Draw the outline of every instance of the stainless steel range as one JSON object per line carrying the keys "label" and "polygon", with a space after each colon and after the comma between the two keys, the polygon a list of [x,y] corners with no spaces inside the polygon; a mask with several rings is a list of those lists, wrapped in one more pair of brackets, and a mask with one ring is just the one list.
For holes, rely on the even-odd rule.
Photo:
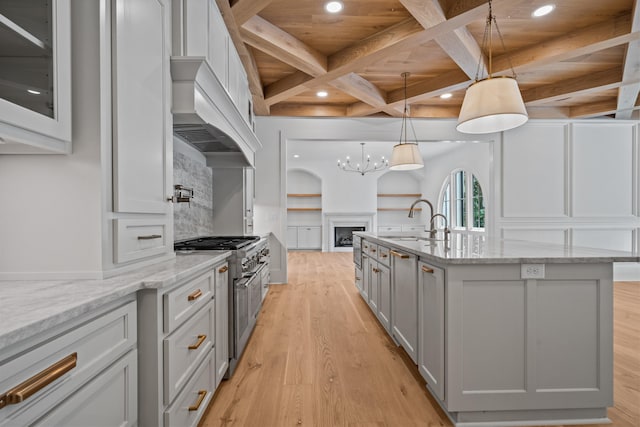
{"label": "stainless steel range", "polygon": [[231,376],[254,328],[262,302],[263,290],[267,283],[262,283],[264,278],[269,276],[265,272],[269,267],[269,252],[267,240],[256,236],[209,236],[200,238],[179,241],[174,244],[174,250],[179,251],[212,250],[228,250],[232,252],[229,262],[230,274],[229,279],[229,358],[229,370],[226,377]]}

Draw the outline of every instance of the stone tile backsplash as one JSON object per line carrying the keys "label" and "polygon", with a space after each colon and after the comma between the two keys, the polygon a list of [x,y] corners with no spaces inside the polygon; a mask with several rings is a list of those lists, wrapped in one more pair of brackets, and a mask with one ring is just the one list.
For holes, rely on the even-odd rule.
{"label": "stone tile backsplash", "polygon": [[173,179],[175,185],[181,185],[194,189],[194,196],[190,204],[186,203],[174,203],[174,240],[180,240],[214,234],[212,223],[213,207],[212,169],[179,152],[174,151],[174,158]]}

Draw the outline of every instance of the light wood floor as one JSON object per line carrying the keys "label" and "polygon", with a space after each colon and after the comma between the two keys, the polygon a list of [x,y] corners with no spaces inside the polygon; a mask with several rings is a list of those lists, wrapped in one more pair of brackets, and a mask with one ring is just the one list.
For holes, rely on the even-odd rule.
{"label": "light wood floor", "polygon": [[[350,253],[291,252],[289,256],[289,284],[272,286],[266,299],[255,330],[233,377],[223,382],[200,426],[330,426],[452,426],[450,422],[426,390],[422,379],[404,352],[391,341],[358,293],[353,283],[353,265]],[[615,374],[615,406],[608,411],[614,427],[640,427],[640,284],[619,282],[615,286]]]}

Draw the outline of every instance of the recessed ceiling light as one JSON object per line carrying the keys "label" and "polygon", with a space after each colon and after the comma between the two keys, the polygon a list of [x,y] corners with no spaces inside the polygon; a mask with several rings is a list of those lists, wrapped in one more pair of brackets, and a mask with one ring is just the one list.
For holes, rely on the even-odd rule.
{"label": "recessed ceiling light", "polygon": [[328,96],[328,92],[323,90],[322,91],[318,91],[316,95],[319,97],[326,97]]}
{"label": "recessed ceiling light", "polygon": [[439,98],[444,99],[448,99],[452,97],[452,94],[450,93],[445,93],[439,96],[441,97]]}
{"label": "recessed ceiling light", "polygon": [[546,15],[550,13],[555,9],[555,5],[551,4],[537,8],[532,14],[533,17],[541,17]]}
{"label": "recessed ceiling light", "polygon": [[38,95],[42,93],[39,91],[34,90],[30,89],[28,89],[27,92],[31,94]]}
{"label": "recessed ceiling light", "polygon": [[337,13],[343,10],[343,5],[341,2],[337,1],[333,1],[326,3],[325,10],[331,13]]}
{"label": "recessed ceiling light", "polygon": [[294,154],[293,156],[294,158],[298,158],[301,156],[297,154]]}

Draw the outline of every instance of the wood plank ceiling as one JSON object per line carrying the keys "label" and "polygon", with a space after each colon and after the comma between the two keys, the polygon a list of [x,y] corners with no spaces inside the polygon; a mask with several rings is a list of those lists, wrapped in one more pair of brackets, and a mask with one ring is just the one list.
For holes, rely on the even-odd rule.
{"label": "wood plank ceiling", "polygon": [[[248,74],[257,115],[288,116],[333,116],[358,117],[374,115],[402,116],[404,100],[402,72],[409,72],[407,95],[412,117],[457,117],[467,87],[475,79],[480,55],[487,62],[486,54],[480,51],[488,9],[487,0],[343,0],[344,10],[332,15],[324,10],[325,0],[216,0]],[[601,116],[629,119],[640,106],[640,0],[492,0],[493,10],[504,40],[504,51],[494,33],[493,75],[510,75],[513,65],[530,118],[581,118]],[[531,13],[537,8],[555,2],[555,10],[547,16],[534,18]],[[315,94],[322,89],[329,95],[321,99]],[[446,100],[439,97],[446,93],[453,95]]]}

